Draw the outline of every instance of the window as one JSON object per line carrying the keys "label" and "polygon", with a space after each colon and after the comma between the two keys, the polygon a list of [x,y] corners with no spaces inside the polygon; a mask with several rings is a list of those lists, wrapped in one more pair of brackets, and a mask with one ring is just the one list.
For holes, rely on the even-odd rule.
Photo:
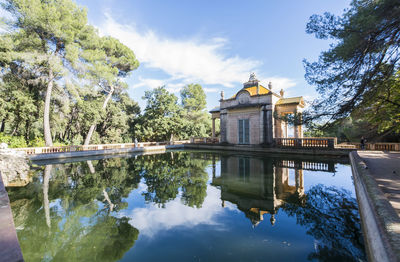
{"label": "window", "polygon": [[245,182],[249,182],[250,172],[250,159],[248,158],[239,158],[239,176],[241,181]]}
{"label": "window", "polygon": [[238,139],[239,144],[249,144],[249,119],[242,119],[238,121],[238,135],[239,139]]}

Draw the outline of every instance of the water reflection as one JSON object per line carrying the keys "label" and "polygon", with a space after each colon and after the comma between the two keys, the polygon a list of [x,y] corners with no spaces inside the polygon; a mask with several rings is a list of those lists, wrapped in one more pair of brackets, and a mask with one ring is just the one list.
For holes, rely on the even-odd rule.
{"label": "water reflection", "polygon": [[[170,153],[121,158],[113,158],[61,164],[54,163],[38,167],[33,182],[24,187],[8,189],[19,239],[25,259],[29,261],[117,261],[132,253],[132,247],[144,236],[158,234],[156,228],[161,228],[165,231],[175,228],[196,232],[195,227],[207,224],[210,231],[221,230],[211,226],[224,224],[223,217],[226,207],[242,212],[255,228],[267,217],[272,225],[279,222],[278,212],[282,212],[296,221],[298,227],[305,228],[308,235],[314,238],[314,248],[307,259],[330,260],[364,260],[364,252],[356,201],[350,192],[334,187],[316,184],[306,189],[304,170],[335,173],[335,164],[332,160],[294,159],[266,156],[195,152],[168,152]],[[226,226],[225,231],[233,231],[226,235],[235,234],[235,229]],[[262,248],[252,253],[273,252]],[[181,237],[174,232],[173,237]],[[148,252],[157,247],[152,246]]]}
{"label": "water reflection", "polygon": [[[238,209],[242,211],[255,227],[264,219],[264,214],[270,214],[270,224],[275,225],[275,215],[281,207],[289,216],[296,217],[298,224],[307,228],[307,234],[312,235],[316,240],[316,250],[307,257],[313,259],[337,261],[350,261],[356,258],[362,259],[364,255],[364,245],[361,230],[357,204],[356,200],[349,191],[319,184],[312,186],[305,194],[303,170],[330,172],[335,172],[334,162],[329,161],[321,162],[298,160],[299,159],[260,158],[232,155],[221,155],[221,172],[219,176],[213,171],[212,185],[219,186],[221,190],[222,207],[226,201],[236,204]],[[289,171],[294,172],[294,185],[289,184]]]}
{"label": "water reflection", "polygon": [[221,172],[218,177],[213,173],[212,185],[221,187],[221,194],[222,206],[225,206],[225,200],[237,205],[238,209],[242,211],[252,222],[253,226],[257,226],[263,219],[265,214],[270,214],[270,221],[272,225],[275,223],[275,215],[280,207],[286,203],[292,203],[300,205],[304,204],[305,198],[304,192],[303,171],[302,169],[295,168],[295,185],[289,185],[289,168],[284,167],[283,160],[275,160],[272,158],[263,159],[246,156],[221,156]]}

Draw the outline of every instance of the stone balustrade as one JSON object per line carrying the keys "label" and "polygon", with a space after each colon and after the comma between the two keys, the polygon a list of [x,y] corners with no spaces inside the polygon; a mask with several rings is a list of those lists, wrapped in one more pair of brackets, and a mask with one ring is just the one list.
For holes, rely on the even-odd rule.
{"label": "stone balustrade", "polygon": [[193,137],[190,139],[190,143],[199,144],[212,144],[219,143],[219,137]]}
{"label": "stone balustrade", "polygon": [[[366,143],[364,149],[367,150],[386,151],[400,151],[400,143],[384,143],[378,142],[380,143]],[[361,144],[359,143],[344,143],[346,144],[341,144],[341,146],[352,146],[352,147],[357,149],[361,149]]]}
{"label": "stone balustrade", "polygon": [[308,137],[304,138],[274,138],[275,146],[278,147],[301,148],[325,148],[334,149],[337,144],[337,138],[335,137],[331,137],[315,138]]}
{"label": "stone balustrade", "polygon": [[[334,149],[337,144],[337,137],[326,137],[324,138],[274,138],[275,146],[283,148],[287,147],[298,148],[317,148]],[[190,139],[190,143],[195,144],[215,144],[220,142],[218,137],[194,137]]]}
{"label": "stone balustrade", "polygon": [[143,147],[163,145],[177,145],[191,142],[188,140],[183,140],[179,141],[174,141],[152,142],[140,142],[135,145],[135,143],[111,144],[102,144],[92,145],[62,146],[42,147],[20,148],[13,149],[17,151],[22,151],[29,155],[43,154],[56,153],[75,152],[82,151],[103,150],[114,149],[125,149],[130,148]]}

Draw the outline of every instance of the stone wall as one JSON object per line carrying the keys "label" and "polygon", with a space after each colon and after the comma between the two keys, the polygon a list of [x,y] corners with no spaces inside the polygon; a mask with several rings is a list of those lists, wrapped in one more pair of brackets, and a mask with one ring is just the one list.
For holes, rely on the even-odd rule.
{"label": "stone wall", "polygon": [[249,119],[250,134],[249,135],[250,144],[259,144],[263,141],[260,140],[261,135],[260,132],[260,127],[262,119],[260,118],[261,112],[259,107],[254,107],[252,108],[241,109],[233,110],[229,110],[227,116],[226,122],[227,142],[233,144],[238,144],[238,121],[241,119]]}
{"label": "stone wall", "polygon": [[[274,95],[270,94],[268,94],[264,95],[252,96],[248,102],[248,104],[272,104],[273,99],[272,96]],[[239,103],[238,99],[225,99],[227,100],[222,100],[220,103],[220,108],[223,109],[239,105]],[[244,92],[249,93],[246,91],[241,91]]]}
{"label": "stone wall", "polygon": [[29,173],[30,168],[29,161],[26,154],[23,152],[18,152],[11,149],[0,149],[0,171],[5,187],[16,186],[24,186],[31,181],[30,172]]}

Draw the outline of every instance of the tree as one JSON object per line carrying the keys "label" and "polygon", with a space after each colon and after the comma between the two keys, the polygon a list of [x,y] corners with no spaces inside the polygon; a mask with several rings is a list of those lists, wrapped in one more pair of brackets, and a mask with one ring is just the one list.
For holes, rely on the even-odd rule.
{"label": "tree", "polygon": [[391,103],[392,109],[391,114],[398,115],[400,111],[400,105],[385,87],[399,68],[400,56],[400,2],[396,0],[384,0],[380,1],[364,0],[353,0],[349,9],[339,18],[326,12],[323,16],[313,15],[307,25],[307,33],[313,34],[320,39],[333,39],[334,43],[328,51],[322,52],[317,62],[304,61],[306,72],[305,76],[309,83],[316,86],[321,97],[313,103],[312,110],[308,110],[307,119],[322,117],[329,121],[338,119],[348,116],[355,108],[363,108],[370,110],[371,104]]}
{"label": "tree", "polygon": [[[120,92],[127,86],[121,80],[122,77],[126,77],[130,72],[136,69],[140,65],[133,52],[133,51],[121,43],[117,39],[110,37],[102,37],[98,42],[99,46],[90,44],[93,49],[86,53],[86,59],[92,62],[93,66],[90,68],[90,72],[95,82],[101,89],[102,94],[103,93],[107,95],[103,103],[102,110],[106,109],[108,103],[116,90]],[[85,140],[84,145],[88,145],[95,129],[97,123],[93,123],[90,127]],[[101,51],[93,55],[93,51],[98,51],[99,47]]]}
{"label": "tree", "polygon": [[105,143],[113,143],[132,142],[132,137],[133,131],[135,127],[134,122],[140,113],[140,108],[137,103],[130,98],[128,94],[122,93],[123,94],[113,96],[116,97],[109,104],[101,119],[101,124],[98,125],[96,130],[99,135],[98,142]]}
{"label": "tree", "polygon": [[147,100],[147,104],[143,115],[140,120],[140,129],[135,134],[141,139],[145,139],[151,141],[168,141],[172,135],[179,135],[182,124],[181,109],[177,103],[178,99],[175,95],[168,92],[164,86],[149,91],[146,91],[143,99]]}
{"label": "tree", "polygon": [[[381,88],[377,92],[375,96],[377,99],[370,98],[362,104],[362,106],[356,109],[353,114],[359,117],[367,120],[374,129],[378,132],[380,137],[386,137],[391,134],[400,134],[400,109],[399,111],[400,103],[400,71],[398,71],[395,76],[394,76],[384,83],[383,83]],[[398,135],[398,139],[400,139]]]}
{"label": "tree", "polygon": [[183,108],[189,112],[203,111],[206,107],[206,96],[202,87],[198,84],[190,84],[185,86],[184,86],[180,92],[182,104]]}
{"label": "tree", "polygon": [[[136,115],[128,110],[138,110],[136,104],[131,100],[127,99],[124,90],[127,85],[120,80],[139,66],[134,53],[116,39],[109,37],[100,37],[96,29],[87,24],[86,11],[70,0],[52,1],[30,0],[7,0],[2,3],[2,7],[13,15],[12,19],[7,21],[8,29],[0,38],[0,61],[2,81],[0,83],[0,132],[13,136],[23,136],[30,145],[51,146],[55,140],[64,144],[81,144],[85,136],[89,142],[98,122],[105,119],[119,120],[107,123],[99,128],[105,137],[101,138],[97,135],[96,140],[113,141],[121,142],[128,140],[126,127],[134,121],[128,118]],[[106,110],[110,101],[128,103]],[[42,143],[41,132],[44,138]]]}
{"label": "tree", "polygon": [[45,141],[47,146],[53,145],[50,127],[50,105],[54,84],[61,80],[64,75],[69,74],[75,75],[76,71],[74,67],[77,63],[82,46],[80,40],[83,34],[91,31],[85,30],[87,23],[86,11],[78,6],[70,0],[62,0],[58,1],[54,0],[44,2],[39,0],[8,0],[3,3],[3,7],[13,15],[14,18],[7,22],[14,29],[7,37],[14,39],[14,45],[11,51],[4,55],[8,57],[8,62],[23,68],[35,69],[36,77],[45,84],[46,88],[43,115],[43,128]]}
{"label": "tree", "polygon": [[202,87],[198,84],[191,84],[184,86],[180,92],[183,110],[184,120],[188,123],[183,125],[182,133],[185,139],[192,137],[202,137],[209,136],[211,129],[211,119],[209,114],[205,111],[206,107],[206,96]]}

